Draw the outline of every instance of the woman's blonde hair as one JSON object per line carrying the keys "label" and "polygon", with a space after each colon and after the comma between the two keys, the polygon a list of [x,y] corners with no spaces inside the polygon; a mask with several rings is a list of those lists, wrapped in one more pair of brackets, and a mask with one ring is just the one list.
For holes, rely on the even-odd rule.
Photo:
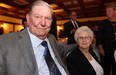
{"label": "woman's blonde hair", "polygon": [[93,31],[87,26],[82,26],[78,28],[75,32],[74,37],[75,41],[79,40],[77,39],[80,33],[87,32],[88,32],[90,37],[91,37],[92,40],[94,36],[94,35]]}

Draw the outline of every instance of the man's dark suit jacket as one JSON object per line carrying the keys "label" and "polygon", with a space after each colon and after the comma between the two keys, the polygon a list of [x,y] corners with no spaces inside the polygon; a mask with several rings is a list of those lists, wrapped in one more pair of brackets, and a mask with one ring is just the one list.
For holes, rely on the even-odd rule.
{"label": "man's dark suit jacket", "polygon": [[109,53],[113,54],[116,48],[116,42],[115,38],[116,38],[115,34],[116,30],[115,31],[116,27],[116,26],[113,26],[111,20],[110,22],[107,18],[106,20],[103,20],[100,25],[98,32],[97,41],[97,45],[101,44],[102,45],[104,50],[106,54]]}
{"label": "man's dark suit jacket", "polygon": [[[65,23],[64,26],[64,36],[68,38],[68,40],[67,44],[75,44],[76,43],[74,39],[74,33],[71,33],[71,30],[75,28],[74,27],[71,21],[69,21]],[[80,22],[77,21],[78,26],[80,27],[81,26]]]}
{"label": "man's dark suit jacket", "polygon": [[[96,75],[96,73],[92,66],[89,62],[84,55],[79,49],[77,46],[68,56],[66,62],[67,60],[67,67],[70,74],[71,75]],[[93,57],[96,61],[98,61],[99,64],[99,61],[96,56],[95,54],[91,49],[90,52]]]}
{"label": "man's dark suit jacket", "polygon": [[[27,31],[27,28],[23,30],[23,31],[15,33],[12,33],[5,35],[0,36],[0,75],[38,75],[39,72],[38,71],[37,65],[34,53],[31,42],[29,35]],[[52,36],[54,35],[48,34],[48,36],[47,36],[51,46],[56,57],[59,63],[64,69],[67,73],[68,73],[68,72],[65,67],[61,60],[59,51],[60,51],[56,41],[55,37]]]}

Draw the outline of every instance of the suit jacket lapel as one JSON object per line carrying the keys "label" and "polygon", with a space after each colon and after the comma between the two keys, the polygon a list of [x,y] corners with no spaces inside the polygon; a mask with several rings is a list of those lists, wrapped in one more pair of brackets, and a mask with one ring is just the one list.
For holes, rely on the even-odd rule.
{"label": "suit jacket lapel", "polygon": [[59,60],[60,54],[59,49],[57,45],[57,42],[55,42],[56,40],[52,37],[49,35],[48,34],[48,39],[52,48],[56,58],[58,58],[58,62],[60,59]]}
{"label": "suit jacket lapel", "polygon": [[50,37],[53,36],[49,34],[48,37],[50,43],[54,53],[56,58],[57,58],[59,64],[63,67],[67,74],[68,75],[69,75],[69,73],[62,61],[60,57],[61,57],[60,52],[60,51],[57,45],[58,45],[57,42],[57,40],[55,40],[55,37]]}
{"label": "suit jacket lapel", "polygon": [[82,67],[85,68],[85,71],[90,71],[88,72],[94,75],[95,75],[95,71],[92,66],[89,62],[84,55],[80,50],[79,48],[75,48],[75,51],[73,55],[74,55],[73,58],[74,56],[73,61],[74,59],[75,63],[80,64],[80,67],[84,66]]}
{"label": "suit jacket lapel", "polygon": [[69,23],[71,25],[69,25],[72,29],[75,28],[71,20]]}
{"label": "suit jacket lapel", "polygon": [[37,65],[36,60],[34,56],[34,52],[32,48],[31,42],[29,36],[29,35],[26,29],[20,33],[19,36],[20,37],[19,44],[22,51],[23,57],[24,55],[25,60],[29,66],[29,67],[33,73],[34,70],[37,74],[38,68],[37,70]]}

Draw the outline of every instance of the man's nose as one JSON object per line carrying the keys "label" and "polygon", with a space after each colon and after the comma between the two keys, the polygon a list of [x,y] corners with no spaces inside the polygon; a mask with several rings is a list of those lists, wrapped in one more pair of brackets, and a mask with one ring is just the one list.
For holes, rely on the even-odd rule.
{"label": "man's nose", "polygon": [[41,21],[42,26],[45,26],[46,20],[45,22],[45,18],[42,18]]}

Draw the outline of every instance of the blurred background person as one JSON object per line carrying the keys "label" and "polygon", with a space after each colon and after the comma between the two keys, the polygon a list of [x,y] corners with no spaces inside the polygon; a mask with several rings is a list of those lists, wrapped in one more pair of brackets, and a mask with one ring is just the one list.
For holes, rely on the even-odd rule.
{"label": "blurred background person", "polygon": [[79,27],[76,31],[74,35],[74,37],[77,44],[78,42],[78,46],[68,55],[67,60],[67,67],[70,74],[71,75],[103,75],[104,71],[103,73],[103,69],[102,66],[101,66],[99,61],[97,57],[93,51],[90,47],[90,46],[92,43],[94,36],[93,32],[90,28],[86,26],[81,26],[83,27]]}
{"label": "blurred background person", "polygon": [[24,28],[20,30],[20,31],[24,30],[27,26],[28,25],[27,22],[26,17],[22,19],[22,24]]}
{"label": "blurred background person", "polygon": [[98,25],[93,25],[92,29],[94,33],[95,36],[97,36],[99,27]]}
{"label": "blurred background person", "polygon": [[4,33],[3,28],[4,27],[0,27],[0,35],[2,35]]}
{"label": "blurred background person", "polygon": [[75,11],[71,11],[69,15],[70,19],[70,21],[66,22],[64,25],[64,36],[68,38],[67,44],[75,44],[76,43],[74,39],[74,33],[77,28],[80,27],[81,23],[80,25],[80,22],[76,21],[77,17],[77,13]]}
{"label": "blurred background person", "polygon": [[116,75],[116,66],[114,58],[114,52],[116,48],[116,2],[111,2],[113,3],[107,3],[106,6],[106,11],[107,19],[102,21],[98,31],[97,44],[99,48],[99,52],[101,56],[101,62],[104,69],[104,74],[107,75]]}
{"label": "blurred background person", "polygon": [[53,15],[53,19],[50,32],[49,33],[53,34],[57,40],[57,25],[56,21],[57,21],[55,16],[55,12]]}
{"label": "blurred background person", "polygon": [[91,46],[98,59],[100,61],[101,61],[100,58],[100,56],[98,48],[96,44],[96,36],[95,34],[92,42],[92,45]]}

